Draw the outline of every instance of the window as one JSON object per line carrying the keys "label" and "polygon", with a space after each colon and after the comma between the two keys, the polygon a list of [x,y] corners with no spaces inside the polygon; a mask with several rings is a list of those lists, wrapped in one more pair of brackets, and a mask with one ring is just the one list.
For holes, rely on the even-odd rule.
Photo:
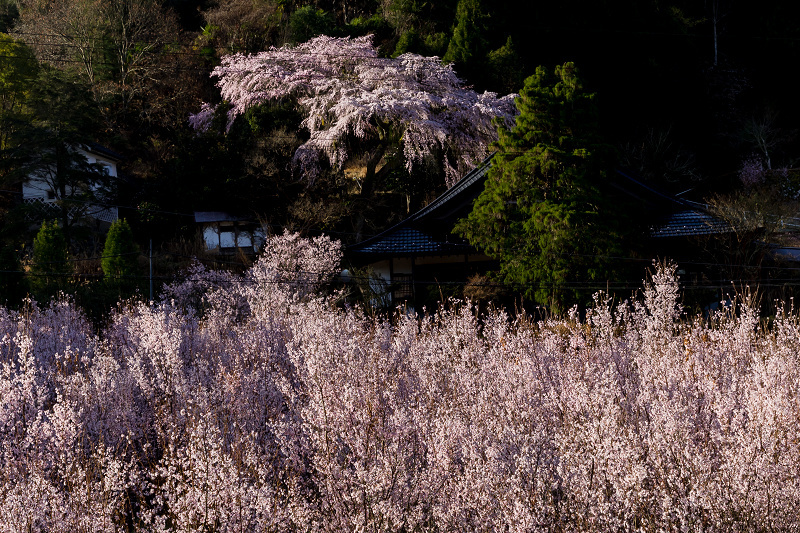
{"label": "window", "polygon": [[413,298],[413,283],[412,276],[407,274],[395,274],[392,281],[393,289],[393,298],[396,300],[407,300]]}
{"label": "window", "polygon": [[243,249],[248,248],[252,248],[252,241],[250,233],[248,231],[240,229],[237,233],[237,245]]}
{"label": "window", "polygon": [[234,227],[231,226],[227,227],[220,227],[220,248],[232,248],[236,247],[236,240]]}

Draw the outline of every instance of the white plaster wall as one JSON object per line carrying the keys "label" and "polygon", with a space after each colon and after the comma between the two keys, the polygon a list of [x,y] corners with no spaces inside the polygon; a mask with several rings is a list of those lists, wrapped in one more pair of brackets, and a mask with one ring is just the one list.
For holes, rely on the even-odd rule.
{"label": "white plaster wall", "polygon": [[[48,191],[52,190],[45,176],[39,173],[34,173],[23,183],[22,188],[23,199],[40,199],[46,201],[55,201],[55,198],[48,198]],[[89,163],[98,163],[104,166],[108,171],[108,175],[114,177],[118,177],[117,163],[110,159],[86,151],[78,148],[78,152],[85,157]],[[95,185],[94,189],[99,188]]]}
{"label": "white plaster wall", "polygon": [[44,180],[37,176],[33,176],[23,183],[22,189],[23,199],[40,199],[48,201],[48,191],[50,188],[49,184]]}
{"label": "white plaster wall", "polygon": [[388,260],[384,260],[376,263],[371,264],[372,269],[375,276],[381,278],[384,282],[389,283],[391,282],[391,271],[390,264]]}
{"label": "white plaster wall", "polygon": [[118,177],[117,168],[117,163],[114,161],[81,149],[77,150],[85,157],[90,164],[94,164],[95,163],[103,165],[108,171],[109,176]]}

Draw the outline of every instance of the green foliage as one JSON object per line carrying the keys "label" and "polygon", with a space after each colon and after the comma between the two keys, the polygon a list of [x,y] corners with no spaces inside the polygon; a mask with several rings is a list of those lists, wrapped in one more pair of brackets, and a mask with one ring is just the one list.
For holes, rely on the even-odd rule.
{"label": "green foliage", "polygon": [[55,296],[60,290],[64,290],[69,287],[73,270],[68,256],[66,240],[62,231],[56,220],[43,222],[34,240],[33,247],[33,255],[29,273],[29,283],[33,296],[39,301],[46,301]]}
{"label": "green foliage", "polygon": [[520,113],[513,129],[500,128],[496,155],[484,191],[475,202],[472,212],[455,230],[481,250],[500,261],[499,278],[541,304],[559,311],[571,304],[584,299],[594,290],[605,287],[608,274],[608,256],[614,254],[618,244],[618,232],[603,205],[601,188],[608,159],[608,150],[599,140],[597,135],[595,94],[584,91],[573,64],[567,63],[551,72],[540,66],[527,81],[516,103]]}
{"label": "green foliage", "polygon": [[[358,0],[354,2],[319,2],[276,0],[172,0],[165,2],[70,0],[0,0],[0,30],[12,31],[36,50],[37,57],[61,70],[76,72],[93,85],[87,99],[41,104],[74,91],[66,84],[45,92],[46,84],[34,83],[38,65],[29,48],[0,34],[0,138],[0,179],[6,190],[15,190],[32,165],[46,162],[29,160],[45,145],[44,132],[81,132],[126,154],[124,173],[137,185],[126,205],[148,202],[167,212],[224,208],[268,213],[273,224],[290,224],[289,208],[308,195],[287,170],[294,138],[305,139],[298,127],[273,125],[254,112],[246,117],[252,132],[224,141],[197,137],[186,129],[186,117],[201,100],[218,102],[219,94],[207,74],[223,53],[256,52],[321,32],[350,36],[374,34],[382,56],[411,52],[457,60],[457,72],[478,90],[518,92],[531,64],[555,65],[573,57],[594,89],[603,95],[604,132],[609,141],[632,149],[642,167],[628,165],[632,171],[673,179],[675,193],[697,186],[683,183],[704,175],[704,190],[730,191],[738,163],[749,153],[735,132],[766,104],[780,112],[777,127],[790,134],[800,118],[790,66],[798,56],[798,4],[783,1],[766,9],[756,3],[640,2],[480,2],[473,0]],[[410,191],[385,180],[374,187],[377,192],[409,196],[409,206],[416,207],[435,192],[427,180]],[[195,230],[178,216],[161,214],[157,234],[169,240],[174,232]],[[768,151],[776,167],[798,160],[797,145],[787,143]],[[73,120],[53,121],[92,102],[99,102],[85,113],[103,122],[72,127]],[[719,41],[721,66],[712,70],[712,10],[720,9]],[[400,212],[377,210],[372,196],[369,233],[383,226]],[[334,187],[313,192],[313,205],[327,205],[347,195]],[[183,14],[180,40],[167,23],[149,26],[176,10]],[[670,131],[671,152],[645,135],[647,131]],[[361,227],[363,207],[347,199],[353,222],[341,222]],[[67,197],[58,204],[70,209],[88,200],[79,186],[74,203]],[[31,89],[36,88],[38,116],[49,120],[32,121]],[[62,227],[73,244],[77,240],[61,216]],[[133,18],[129,8],[143,5],[142,17]],[[15,209],[6,193],[0,211]],[[54,183],[68,183],[64,173],[54,176]],[[25,137],[35,125],[39,138]],[[698,188],[688,196],[702,201]],[[118,24],[123,21],[136,21],[135,27]],[[360,229],[337,227],[357,234]]]}
{"label": "green foliage", "polygon": [[137,273],[137,262],[139,249],[134,239],[133,231],[125,219],[117,219],[111,226],[106,237],[101,264],[105,279],[109,283],[117,285],[133,285],[133,280]]}
{"label": "green foliage", "polygon": [[484,63],[488,47],[488,43],[485,36],[487,31],[488,16],[483,12],[480,0],[460,0],[457,7],[455,27],[446,52],[442,60],[447,63],[454,63],[458,73],[472,81],[478,73],[483,71]]}
{"label": "green foliage", "polygon": [[391,57],[397,57],[403,54],[411,52],[417,52],[420,47],[420,36],[417,30],[412,28],[403,33],[400,37],[393,53]]}
{"label": "green foliage", "polygon": [[18,6],[14,0],[0,0],[0,33],[8,33],[13,27],[19,16]]}
{"label": "green foliage", "polygon": [[440,56],[446,49],[448,41],[447,35],[442,32],[422,36],[416,29],[413,28],[408,30],[400,36],[394,51],[391,57],[397,57],[405,53],[415,53],[426,56]]}
{"label": "green foliage", "polygon": [[389,23],[394,27],[396,32],[401,35],[409,30],[420,26],[419,21],[422,10],[422,3],[415,0],[389,0],[384,3],[384,14]]}
{"label": "green foliage", "polygon": [[302,117],[289,101],[252,107],[225,133],[228,106],[220,105],[209,130],[201,135],[192,134],[181,140],[175,151],[168,170],[171,181],[154,182],[148,196],[159,200],[160,209],[168,211],[185,210],[228,210],[234,212],[268,213],[271,218],[285,222],[285,213],[303,187],[292,175],[292,157],[297,147],[303,142],[300,124]]}
{"label": "green foliage", "polygon": [[53,135],[57,135],[59,139],[70,138],[80,140],[87,138],[87,131],[96,131],[99,126],[98,117],[100,111],[93,99],[89,85],[82,81],[73,74],[49,67],[40,69],[37,79],[31,92],[31,105],[35,113],[35,120],[37,125],[43,128],[51,130]]}
{"label": "green foliage", "polygon": [[3,59],[0,63],[0,183],[7,187],[18,175],[26,145],[20,134],[31,119],[29,103],[29,97],[37,76],[38,64],[31,50],[26,45],[0,33],[0,55]]}
{"label": "green foliage", "polygon": [[223,0],[214,3],[203,14],[206,22],[197,41],[204,53],[256,53],[265,49],[275,42],[284,21],[284,2],[272,0]]}
{"label": "green foliage", "polygon": [[505,44],[501,47],[490,52],[487,56],[487,69],[491,79],[491,89],[501,93],[513,93],[518,91],[524,82],[522,73],[523,71],[522,61],[516,51],[510,35]]}
{"label": "green foliage", "polygon": [[443,0],[436,2],[427,2],[416,0],[382,0],[382,11],[389,25],[393,28],[396,38],[391,44],[388,50],[393,57],[409,52],[427,56],[441,56],[446,52],[452,27],[456,4],[456,0]]}
{"label": "green foliage", "polygon": [[311,6],[305,6],[296,10],[290,17],[289,23],[293,41],[297,43],[303,43],[314,37],[321,35],[331,35],[335,34],[335,24],[332,16],[321,9],[316,9]]}
{"label": "green foliage", "polygon": [[32,51],[23,43],[7,35],[0,33],[0,50],[3,60],[0,64],[0,109],[6,111],[21,103],[29,91],[38,71],[38,64]]}
{"label": "green foliage", "polygon": [[[31,119],[18,134],[22,155],[16,176],[19,182],[34,173],[43,182],[55,200],[59,220],[68,238],[73,224],[84,215],[88,206],[111,186],[111,179],[103,170],[102,165],[91,163],[77,148],[92,142],[91,132],[96,130],[99,111],[86,86],[73,75],[51,68],[41,68],[27,101],[31,109]],[[53,214],[45,214],[49,219]]]}
{"label": "green foliage", "polygon": [[392,32],[391,28],[387,20],[378,14],[375,14],[369,17],[358,17],[353,19],[346,26],[343,33],[352,37],[371,34],[376,36],[376,42],[382,42]]}
{"label": "green foliage", "polygon": [[444,32],[437,32],[425,36],[424,40],[425,52],[423,55],[434,56],[441,56],[446,52],[448,44],[448,35]]}
{"label": "green foliage", "polygon": [[446,53],[442,60],[446,62],[453,62],[457,65],[465,65],[470,62],[476,60],[484,55],[487,44],[485,37],[488,17],[483,11],[479,0],[460,0],[457,7],[455,28]]}
{"label": "green foliage", "polygon": [[421,34],[426,35],[449,29],[452,24],[457,0],[442,0],[435,2],[429,2],[422,0],[381,0],[382,11],[387,20],[395,28],[395,32],[399,35],[412,28],[416,28]]}

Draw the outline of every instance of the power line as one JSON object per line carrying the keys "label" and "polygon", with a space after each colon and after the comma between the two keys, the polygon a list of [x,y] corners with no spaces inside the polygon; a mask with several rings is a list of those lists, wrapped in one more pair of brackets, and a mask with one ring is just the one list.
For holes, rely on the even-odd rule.
{"label": "power line", "polygon": [[[407,76],[376,76],[372,77],[362,75],[357,77],[359,82],[391,81],[411,82],[423,86],[439,87],[428,79],[413,79]],[[316,56],[323,57],[343,57],[379,61],[387,65],[402,64],[401,60],[390,58],[384,58],[368,56],[353,56],[326,54],[302,53],[302,55],[312,58]],[[328,72],[321,72],[308,75],[308,80],[319,79],[351,79],[353,75],[343,74],[337,74],[332,70]],[[44,58],[45,61],[67,64],[76,64],[86,66],[87,62],[83,60],[49,56]],[[211,74],[207,68],[199,67],[176,66],[172,65],[171,70],[176,71],[203,72]],[[0,57],[8,59],[15,59],[38,64],[38,59],[27,56],[17,56],[4,54]],[[92,61],[90,65],[101,67],[119,67],[119,63],[104,61]],[[33,46],[57,46],[71,48],[80,48],[76,45],[41,43]],[[237,69],[226,67],[229,72],[240,73],[255,72],[251,69]],[[423,62],[432,63],[438,63],[438,58],[419,56]],[[314,60],[310,59],[308,61],[294,60],[295,64],[317,65]],[[154,55],[174,55],[178,53],[153,51],[148,53]],[[186,55],[198,57],[202,56],[187,53]],[[285,60],[274,60],[279,63]]]}
{"label": "power line", "polygon": [[[105,208],[113,208],[130,210],[136,212],[154,213],[195,218],[195,213],[186,213],[157,209],[144,208],[136,206],[114,203],[107,203],[99,201],[72,199],[60,199],[59,202],[70,203],[78,203]],[[359,235],[365,239],[375,236],[375,234],[371,234],[356,232],[352,232],[332,230],[321,232],[325,234],[346,235]],[[262,223],[262,227],[274,228],[291,231],[295,229],[294,226],[290,226],[272,223]],[[20,191],[5,189],[0,189],[0,192],[12,193],[16,195],[21,195]],[[25,205],[34,205],[35,210],[37,204],[22,204]],[[54,204],[42,204],[46,206]]]}
{"label": "power line", "polygon": [[[702,266],[713,267],[747,269],[756,268],[760,270],[791,272],[800,272],[800,267],[760,265],[705,261],[688,260],[680,261],[680,265]],[[563,253],[549,252],[540,255],[556,257],[569,258],[573,257],[599,259],[609,261],[617,261],[647,263],[651,264],[654,258],[616,255]],[[168,255],[218,264],[245,266],[241,263],[213,258],[205,258],[166,251],[158,255]],[[67,261],[96,261],[108,257],[118,257],[116,256],[99,256],[91,258],[71,259]],[[265,226],[283,229],[292,229],[287,226],[267,223]],[[354,232],[323,232],[323,234],[334,233],[352,235],[360,235]],[[195,216],[183,213],[164,211],[159,212],[184,216]],[[107,204],[113,207],[138,208],[131,206]],[[320,275],[325,273],[319,272],[301,272],[307,274]],[[131,255],[135,253],[129,253],[119,255]],[[371,236],[365,235],[366,239]]]}
{"label": "power line", "polygon": [[[611,29],[594,26],[570,26],[534,25],[527,27],[533,31],[545,31],[553,33],[609,34],[688,38],[693,39],[705,36],[686,32],[681,32]],[[272,46],[267,50],[247,54],[251,55],[272,52],[295,53],[299,55],[312,55],[328,57],[338,57],[364,59],[390,59],[368,54],[362,55],[342,54],[331,52],[313,52],[305,50],[298,50],[297,47],[303,45],[289,45],[288,43],[280,46]],[[78,36],[67,32],[51,33],[14,30],[9,34],[13,37],[20,36],[65,39],[69,41],[86,41],[107,44],[109,39],[105,36]],[[749,31],[746,38],[767,41],[773,40],[796,41],[800,40],[800,36],[780,35],[756,35]],[[181,42],[169,40],[155,40],[137,39],[135,44],[149,46],[165,46],[176,45],[181,46]],[[207,54],[197,52],[177,51],[172,50],[166,53],[174,55],[183,55],[207,58]],[[75,44],[65,43],[39,43],[44,45],[57,46],[80,46]],[[228,55],[242,54],[238,52]],[[350,39],[357,39],[358,37],[350,37]]]}
{"label": "power line", "polygon": [[124,253],[109,255],[105,255],[96,257],[88,258],[69,258],[65,260],[61,261],[52,261],[36,262],[37,265],[46,265],[59,264],[74,263],[103,260],[118,257],[123,257],[135,255],[138,256],[142,254],[139,252],[128,252]]}
{"label": "power line", "polygon": [[[475,284],[468,281],[447,281],[415,280],[414,284],[431,285],[464,285],[521,288],[533,287],[537,288],[602,289],[609,286],[609,281],[598,281],[594,282],[578,281],[543,284],[504,284],[500,283],[484,284]],[[724,278],[718,279],[705,279],[699,283],[678,281],[685,288],[716,288],[733,283],[746,284],[757,281],[759,285],[771,287],[800,284],[800,279],[790,278],[761,278],[757,280]],[[331,272],[311,271],[285,268],[271,267],[271,271],[322,278],[332,276]],[[45,262],[40,264],[60,264],[87,261],[96,261],[108,258],[136,255],[141,257],[141,252],[129,252],[120,254],[90,258],[71,258],[64,261]],[[210,258],[203,258],[170,252],[163,252],[160,256],[168,255],[217,264],[225,264],[246,267],[246,264]],[[640,284],[627,281],[612,281],[610,286],[616,289],[629,288],[639,288]],[[682,266],[686,264],[729,267],[733,266],[721,263],[681,261]],[[375,281],[380,278],[350,273],[348,278],[359,281]],[[258,281],[245,277],[221,281],[225,283],[254,283]],[[800,267],[760,267],[767,270],[772,269],[782,271],[800,271]],[[180,279],[186,281],[200,281],[213,282],[215,280],[183,278],[179,276],[167,277],[163,279]],[[616,256],[615,260],[652,261],[648,259]],[[34,275],[58,275],[93,276],[85,274],[73,274],[53,272]],[[19,273],[33,275],[29,272],[8,270],[4,273]],[[282,283],[297,283],[299,280],[276,280]],[[386,283],[395,284],[405,282],[394,280]],[[147,276],[132,276],[138,280]],[[748,265],[740,265],[744,267],[752,267]]]}
{"label": "power line", "polygon": [[[589,283],[579,282],[566,286],[554,283],[534,283],[506,285],[501,283],[471,283],[467,281],[451,281],[415,280],[412,285],[426,287],[462,287],[466,286],[490,288],[504,288],[513,291],[528,289],[567,289],[585,291],[636,291],[642,289],[642,284],[628,281],[616,281]],[[273,285],[298,285],[309,284],[338,285],[342,280],[264,279],[256,279],[245,277],[239,277],[223,279],[215,279],[188,277],[177,275],[160,275],[151,277],[144,275],[127,275],[113,277],[118,280],[141,281],[152,279],[163,282],[180,282],[207,283],[213,285],[256,285],[260,284]],[[680,291],[696,291],[721,290],[727,287],[735,291],[745,287],[752,287],[757,290],[765,288],[787,288],[800,287],[800,279],[782,280],[722,280],[718,283],[689,284],[677,282]],[[81,279],[102,279],[107,277],[103,274],[85,274],[54,272],[43,272],[35,273],[16,270],[0,270],[0,274],[23,274],[29,277],[39,277]],[[355,278],[367,282],[376,280],[373,278],[365,277]],[[389,287],[403,283],[389,283]],[[392,292],[391,288],[386,292]]]}

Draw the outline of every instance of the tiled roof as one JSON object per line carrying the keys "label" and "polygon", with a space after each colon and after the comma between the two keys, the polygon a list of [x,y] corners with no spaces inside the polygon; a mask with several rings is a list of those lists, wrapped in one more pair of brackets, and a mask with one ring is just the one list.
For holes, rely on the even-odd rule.
{"label": "tiled roof", "polygon": [[492,154],[455,184],[432,202],[411,217],[412,220],[417,220],[428,217],[440,210],[446,204],[465,192],[471,187],[482,181],[491,167],[490,162],[494,154]]}
{"label": "tiled roof", "polygon": [[[469,244],[449,234],[453,223],[464,214],[458,215],[459,209],[463,209],[465,202],[471,202],[483,189],[482,184],[490,167],[491,156],[427,206],[391,228],[376,236],[348,248],[348,253],[388,256],[417,255],[443,255],[468,253],[475,251]],[[651,188],[619,170],[619,174],[641,189],[648,192],[659,203],[668,205],[673,209],[683,207],[680,211],[670,213],[651,227],[651,238],[683,237],[724,233],[733,231],[728,223],[709,214],[703,205],[667,195]]]}
{"label": "tiled roof", "polygon": [[636,188],[630,195],[656,210],[666,210],[670,212],[651,226],[651,238],[683,237],[716,234],[731,232],[732,228],[728,223],[708,213],[707,205],[691,201],[664,193],[647,185],[627,172],[617,169],[616,174],[624,178]]}
{"label": "tiled roof", "polygon": [[396,229],[382,238],[369,243],[362,243],[358,246],[357,253],[370,254],[390,255],[400,251],[407,254],[436,255],[463,254],[474,250],[468,244],[456,243],[451,243],[419,230],[409,227],[402,227]]}
{"label": "tiled roof", "polygon": [[102,155],[110,159],[120,161],[125,158],[120,154],[98,143],[93,142],[89,142],[85,144],[87,151],[97,154]]}
{"label": "tiled roof", "polygon": [[655,225],[651,229],[651,237],[657,238],[695,236],[725,233],[732,231],[732,229],[728,223],[709,214],[698,210],[685,210],[668,215],[663,222]]}
{"label": "tiled roof", "polygon": [[[376,236],[348,248],[348,253],[376,255],[440,255],[461,254],[473,252],[475,248],[448,233],[452,228],[442,226],[452,213],[452,206],[465,199],[469,195],[478,195],[482,189],[481,184],[490,167],[491,155],[484,161],[431,203],[406,219]],[[430,222],[429,226],[436,227],[435,231],[430,231],[426,226],[425,222]]]}

